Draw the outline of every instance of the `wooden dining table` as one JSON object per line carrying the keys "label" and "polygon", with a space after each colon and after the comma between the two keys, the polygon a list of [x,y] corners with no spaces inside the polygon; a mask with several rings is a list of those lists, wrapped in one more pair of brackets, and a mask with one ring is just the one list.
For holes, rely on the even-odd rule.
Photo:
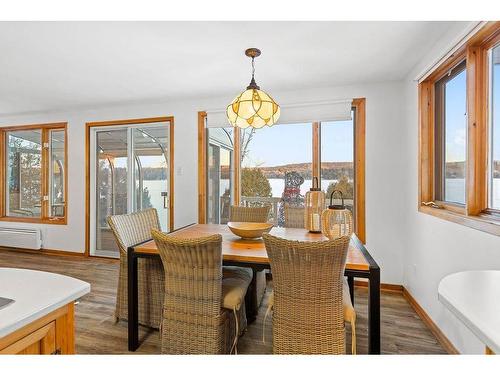
{"label": "wooden dining table", "polygon": [[[222,241],[223,264],[253,268],[254,276],[248,290],[245,302],[247,310],[247,318],[249,322],[254,321],[258,311],[258,305],[256,289],[256,272],[266,269],[270,269],[270,263],[263,239],[242,239],[231,232],[227,225],[213,224],[193,224],[174,231],[170,233],[171,236],[181,238],[193,238],[215,234],[221,234]],[[361,241],[353,233],[348,251],[345,272],[349,285],[351,297],[354,304],[354,278],[363,278],[368,280],[368,354],[380,354],[380,268]],[[128,345],[129,351],[134,351],[139,347],[138,298],[138,287],[137,262],[138,258],[159,257],[157,246],[152,239],[128,248]],[[300,228],[291,228],[273,227],[270,233],[276,236],[290,240],[309,241],[319,241],[328,239],[320,233],[312,233]]]}

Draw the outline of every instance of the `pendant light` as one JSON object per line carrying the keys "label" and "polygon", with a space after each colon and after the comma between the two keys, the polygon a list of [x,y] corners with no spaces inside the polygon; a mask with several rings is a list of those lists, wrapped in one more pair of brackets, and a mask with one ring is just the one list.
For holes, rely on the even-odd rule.
{"label": "pendant light", "polygon": [[[341,190],[334,190],[330,196],[330,204],[327,209],[324,210],[321,217],[322,225],[321,229],[323,234],[330,239],[333,239],[344,236],[350,236],[353,231],[353,220],[351,212],[345,206]],[[333,197],[335,193],[340,193],[341,204],[333,204]]]}
{"label": "pendant light", "polygon": [[252,59],[252,78],[250,83],[246,90],[236,97],[230,105],[228,105],[226,113],[229,121],[233,126],[241,128],[253,127],[254,128],[261,128],[266,125],[271,126],[276,123],[280,115],[280,107],[268,94],[260,90],[260,88],[256,83],[254,77],[255,70],[254,59],[262,54],[258,48],[250,48],[245,51],[245,55]]}

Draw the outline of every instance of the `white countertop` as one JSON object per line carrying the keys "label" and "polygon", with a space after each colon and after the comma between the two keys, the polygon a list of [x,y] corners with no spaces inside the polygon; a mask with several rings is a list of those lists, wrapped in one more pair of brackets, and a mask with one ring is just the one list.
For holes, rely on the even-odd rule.
{"label": "white countertop", "polygon": [[438,288],[438,299],[463,322],[482,342],[496,353],[500,353],[500,271],[494,270],[483,271],[465,271],[449,275],[442,279]]}
{"label": "white countertop", "polygon": [[0,309],[0,338],[5,336],[30,323],[71,302],[89,293],[90,291],[90,284],[86,282],[70,277],[62,275],[34,270],[10,268],[0,268],[0,297],[9,298],[16,301]]}

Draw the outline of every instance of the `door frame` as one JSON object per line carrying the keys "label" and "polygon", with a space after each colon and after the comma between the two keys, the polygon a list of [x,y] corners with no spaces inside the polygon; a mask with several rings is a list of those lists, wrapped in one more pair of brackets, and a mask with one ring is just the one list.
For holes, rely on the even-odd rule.
{"label": "door frame", "polygon": [[174,116],[163,116],[165,117],[141,118],[120,120],[116,120],[93,122],[87,122],[85,132],[85,250],[84,255],[87,257],[91,256],[90,253],[90,177],[91,170],[90,159],[90,143],[91,129],[95,127],[134,125],[142,125],[147,126],[152,123],[165,122],[169,122],[169,181],[168,185],[169,193],[169,201],[168,205],[169,213],[169,229],[171,232],[174,228],[174,140]]}

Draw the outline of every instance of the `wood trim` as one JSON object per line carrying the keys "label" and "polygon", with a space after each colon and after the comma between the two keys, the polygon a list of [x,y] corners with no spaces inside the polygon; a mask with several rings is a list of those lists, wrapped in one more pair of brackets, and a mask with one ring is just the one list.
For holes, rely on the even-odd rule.
{"label": "wood trim", "polygon": [[234,190],[234,205],[240,206],[241,200],[241,129],[237,127],[234,127],[234,149],[233,154],[234,176],[234,184],[233,182]]}
{"label": "wood trim", "polygon": [[35,124],[17,125],[2,127],[0,129],[2,131],[9,131],[24,130],[45,129],[66,129],[67,125],[67,122],[57,122],[55,123],[47,123]]}
{"label": "wood trim", "polygon": [[169,212],[169,230],[173,231],[175,227],[174,224],[174,207],[175,207],[174,203],[175,197],[174,191],[175,165],[174,155],[175,155],[174,149],[175,145],[174,138],[174,128],[175,130],[174,121],[173,115],[169,120],[169,164],[169,198],[168,202]]}
{"label": "wood trim", "polygon": [[207,188],[207,177],[206,173],[207,167],[207,142],[206,135],[205,120],[207,115],[205,111],[200,111],[198,114],[198,223],[202,224],[206,223],[206,210]]}
{"label": "wood trim", "polygon": [[419,100],[418,104],[419,122],[419,158],[418,162],[419,178],[419,195],[418,208],[424,202],[428,202],[433,200],[434,181],[434,141],[434,119],[433,115],[434,99],[433,85],[429,82],[424,82],[419,87]]}
{"label": "wood trim", "polygon": [[163,116],[161,117],[143,118],[139,118],[120,120],[113,120],[94,122],[86,122],[86,126],[90,127],[113,126],[120,125],[143,124],[161,122],[168,122],[173,121],[174,117],[172,116]]}
{"label": "wood trim", "polygon": [[[36,224],[67,225],[68,209],[68,144],[67,140],[68,136],[67,122],[58,122],[56,123],[30,124],[26,125],[19,125],[4,127],[0,128],[0,162],[2,167],[0,169],[0,221],[9,222],[31,223]],[[5,186],[6,172],[4,166],[7,158],[6,154],[7,150],[6,145],[6,133],[12,131],[37,130],[41,129],[41,212],[40,217],[24,217],[6,216],[6,207],[5,202],[7,198]],[[50,181],[49,170],[50,158],[49,149],[43,146],[50,141],[49,136],[51,130],[64,130],[65,134],[65,146],[64,174],[65,198],[64,217],[50,217],[49,206],[49,201],[46,201],[42,198],[49,195],[49,187]]]}
{"label": "wood trim", "polygon": [[356,234],[362,243],[366,243],[366,220],[365,213],[366,209],[365,194],[365,166],[366,152],[365,148],[366,142],[366,98],[354,98],[351,105],[355,108],[355,114],[354,129],[355,135],[354,140],[355,164],[354,168],[355,172],[355,204],[356,226]]}
{"label": "wood trim", "polygon": [[405,298],[408,302],[413,308],[417,314],[430,330],[438,341],[449,354],[460,354],[453,344],[451,342],[435,323],[427,313],[419,304],[405,287],[402,287],[402,293]]}
{"label": "wood trim", "polygon": [[486,80],[487,60],[486,51],[480,47],[468,47],[467,52],[467,110],[468,114],[467,135],[466,187],[466,213],[469,215],[479,215],[483,210],[487,208],[487,194],[486,189],[488,164],[487,151],[487,94],[486,90],[487,84]]}
{"label": "wood trim", "polygon": [[[402,294],[403,292],[403,287],[402,285],[386,283],[381,283],[380,286],[380,290],[385,292]],[[354,284],[356,287],[367,288],[369,284],[368,281],[362,280],[355,280],[355,284]]]}
{"label": "wood trim", "polygon": [[436,217],[472,228],[478,230],[495,235],[500,236],[500,230],[499,219],[493,215],[482,214],[477,216],[470,216],[453,212],[449,210],[430,207],[422,206],[418,208],[419,212],[431,215]]}
{"label": "wood trim", "polygon": [[321,179],[321,146],[320,141],[321,139],[320,134],[321,128],[319,122],[312,122],[312,143],[313,141],[312,148],[312,178],[317,177],[319,182]]}
{"label": "wood trim", "polygon": [[128,125],[147,124],[161,122],[169,122],[169,159],[170,163],[169,168],[169,190],[170,194],[169,201],[169,229],[172,231],[174,227],[174,198],[173,194],[175,170],[174,169],[174,116],[164,116],[162,117],[140,118],[121,120],[114,120],[94,122],[87,122],[85,132],[85,253],[84,251],[85,256],[90,256],[90,171],[90,130],[94,127],[113,126]]}
{"label": "wood trim", "polygon": [[[418,103],[419,123],[419,178],[418,211],[495,235],[500,235],[500,219],[494,215],[488,215],[488,110],[488,73],[487,50],[500,41],[500,21],[489,22],[459,50],[419,85],[419,99]],[[467,86],[467,111],[468,115],[467,132],[466,191],[466,206],[459,206],[445,202],[437,202],[435,179],[436,171],[434,162],[435,158],[436,139],[435,134],[435,83],[449,72],[454,66],[466,60]],[[423,206],[422,202],[434,202],[438,204],[439,208]]]}

